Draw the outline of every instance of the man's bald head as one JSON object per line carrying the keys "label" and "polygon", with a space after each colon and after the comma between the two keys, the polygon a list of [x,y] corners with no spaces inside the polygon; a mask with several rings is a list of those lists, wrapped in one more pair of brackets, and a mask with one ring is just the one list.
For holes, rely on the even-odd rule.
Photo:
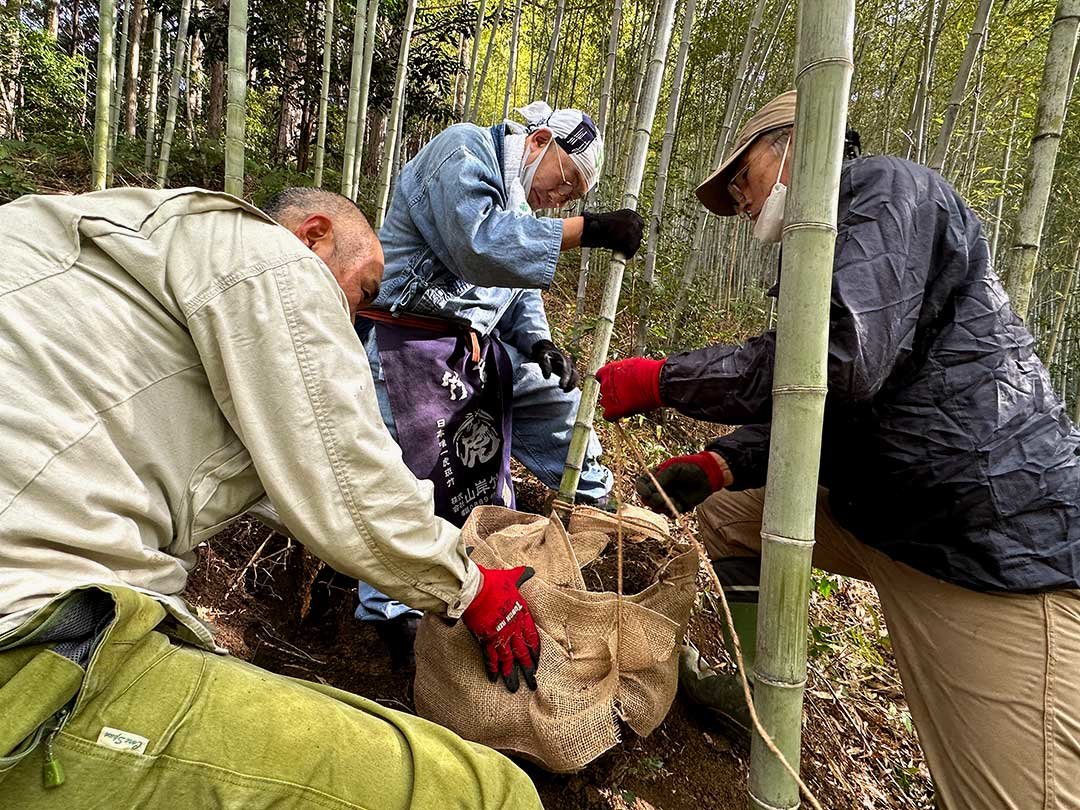
{"label": "man's bald head", "polygon": [[354,203],[341,195],[317,188],[289,187],[276,194],[261,207],[266,214],[293,233],[328,266],[348,298],[351,312],[354,316],[358,309],[371,303],[378,294],[383,271],[383,254],[377,237],[364,216]]}

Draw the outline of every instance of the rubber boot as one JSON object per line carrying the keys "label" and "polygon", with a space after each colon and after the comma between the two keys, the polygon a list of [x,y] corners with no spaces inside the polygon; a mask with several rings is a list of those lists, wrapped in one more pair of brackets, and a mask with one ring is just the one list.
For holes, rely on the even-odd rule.
{"label": "rubber boot", "polygon": [[[739,674],[717,673],[703,662],[697,649],[690,645],[684,645],[680,651],[679,668],[680,686],[693,702],[708,709],[732,739],[749,745],[752,723]],[[730,604],[735,631],[738,636],[748,680],[752,689],[753,662],[756,649],[757,602],[737,602]],[[725,644],[734,660],[733,646],[725,630]]]}

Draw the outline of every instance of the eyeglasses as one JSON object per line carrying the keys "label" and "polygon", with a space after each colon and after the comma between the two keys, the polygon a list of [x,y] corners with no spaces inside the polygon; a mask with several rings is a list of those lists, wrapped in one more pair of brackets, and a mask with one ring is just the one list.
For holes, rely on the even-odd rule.
{"label": "eyeglasses", "polygon": [[561,149],[557,144],[553,144],[555,151],[562,179],[562,181],[553,193],[561,198],[567,202],[573,195],[578,187],[577,184],[567,179],[561,159]]}
{"label": "eyeglasses", "polygon": [[768,153],[785,133],[781,132],[771,140],[766,148],[761,150],[755,157],[747,162],[729,181],[727,185],[727,191],[735,203],[736,210],[739,211],[739,216],[744,219],[749,219],[749,210],[750,200],[739,184],[743,176],[747,173],[751,166],[759,162]]}

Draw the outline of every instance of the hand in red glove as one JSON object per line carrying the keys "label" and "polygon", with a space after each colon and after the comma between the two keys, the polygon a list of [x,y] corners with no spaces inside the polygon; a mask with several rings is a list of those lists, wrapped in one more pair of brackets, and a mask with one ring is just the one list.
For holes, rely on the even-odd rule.
{"label": "hand in red glove", "polygon": [[[732,476],[721,456],[711,451],[704,451],[699,453],[669,458],[653,470],[653,475],[675,507],[682,513],[695,507],[717,491],[732,483]],[[636,479],[635,488],[645,504],[656,512],[667,515],[671,510],[648,474],[642,474]]]}
{"label": "hand in red glove", "polygon": [[599,369],[595,375],[600,385],[600,404],[604,410],[603,417],[608,421],[615,421],[624,417],[656,409],[662,406],[659,390],[659,378],[661,369],[666,359],[656,360],[640,357],[634,357],[609,363]]}
{"label": "hand in red glove", "polygon": [[481,645],[488,677],[494,684],[501,675],[510,693],[515,693],[520,686],[516,667],[520,667],[526,683],[531,690],[536,690],[535,672],[540,652],[540,639],[528,606],[517,588],[535,574],[533,568],[521,566],[513,569],[488,569],[478,565],[483,579],[477,595],[462,615],[462,620]]}

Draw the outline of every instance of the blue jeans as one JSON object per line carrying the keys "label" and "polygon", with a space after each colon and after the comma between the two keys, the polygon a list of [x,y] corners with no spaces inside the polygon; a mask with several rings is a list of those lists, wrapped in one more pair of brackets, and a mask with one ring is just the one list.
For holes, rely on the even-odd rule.
{"label": "blue jeans", "polygon": [[[581,394],[578,388],[568,393],[558,388],[558,377],[544,378],[537,365],[508,343],[503,343],[513,368],[513,422],[510,453],[550,489],[557,489],[561,478]],[[596,435],[593,431],[590,436],[578,489],[578,499],[595,502],[609,495],[613,482],[612,472],[598,460],[603,450]],[[391,599],[362,581],[359,585],[360,602],[356,612],[357,618],[367,621],[385,620],[411,613],[419,613]],[[371,329],[364,339],[382,417],[391,435],[397,440],[396,428],[375,341],[375,330]]]}

